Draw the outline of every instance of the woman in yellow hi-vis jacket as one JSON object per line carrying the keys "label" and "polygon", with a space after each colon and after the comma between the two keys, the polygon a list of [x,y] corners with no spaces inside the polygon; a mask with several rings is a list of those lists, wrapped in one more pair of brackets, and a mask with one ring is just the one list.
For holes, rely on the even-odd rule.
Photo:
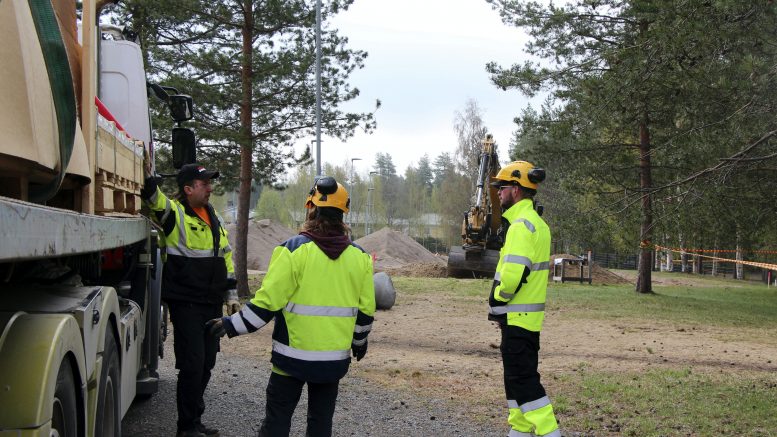
{"label": "woman in yellow hi-vis jacket", "polygon": [[544,180],[546,172],[525,161],[515,161],[501,169],[491,184],[499,188],[500,203],[504,211],[502,217],[509,225],[497,267],[490,297],[489,319],[499,322],[502,334],[501,351],[503,362],[505,388],[509,411],[508,421],[511,427],[508,437],[548,436],[557,437],[561,436],[551,403],[541,383],[538,371],[538,357],[540,334],[543,322],[550,255],[551,234],[547,225],[535,210],[533,200],[538,184]]}
{"label": "woman in yellow hi-vis jacket", "polygon": [[310,210],[302,232],[274,249],[266,275],[254,298],[236,314],[211,321],[211,332],[218,336],[226,334],[230,337],[254,332],[275,318],[271,361],[273,366],[267,389],[266,414],[259,432],[260,436],[276,437],[289,435],[292,415],[300,398],[303,386],[307,383],[309,392],[307,427],[307,436],[332,436],[332,422],[340,379],[346,375],[353,354],[358,362],[367,352],[367,337],[371,329],[375,310],[375,300],[371,257],[351,241],[342,215],[349,210],[348,192],[330,176],[317,179],[305,205]]}

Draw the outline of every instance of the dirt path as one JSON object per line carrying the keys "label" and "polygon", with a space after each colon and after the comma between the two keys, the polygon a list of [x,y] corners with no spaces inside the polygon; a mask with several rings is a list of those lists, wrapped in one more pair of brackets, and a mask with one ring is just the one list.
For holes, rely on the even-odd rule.
{"label": "dirt path", "polygon": [[[443,400],[474,421],[492,427],[504,425],[501,362],[498,349],[499,333],[495,325],[486,319],[487,307],[482,298],[420,295],[406,295],[399,290],[397,302],[391,310],[377,312],[367,359],[352,366],[352,374],[388,389],[405,391],[414,397]],[[642,321],[631,322],[568,318],[563,310],[550,310],[547,314],[543,332],[540,371],[549,394],[565,390],[556,376],[575,372],[587,368],[603,371],[636,372],[653,369],[692,369],[695,373],[740,374],[744,372],[773,374],[777,369],[777,340],[771,340],[772,334],[750,329],[739,333],[736,339],[727,330],[714,327],[676,324],[660,325]],[[269,356],[271,336],[267,333],[235,339],[222,346],[227,353]]]}

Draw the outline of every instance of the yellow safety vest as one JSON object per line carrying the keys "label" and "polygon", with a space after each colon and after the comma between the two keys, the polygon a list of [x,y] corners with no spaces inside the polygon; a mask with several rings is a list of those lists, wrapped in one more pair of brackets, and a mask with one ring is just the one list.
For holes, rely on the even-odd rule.
{"label": "yellow safety vest", "polygon": [[152,212],[152,219],[162,226],[167,257],[164,267],[162,297],[167,300],[178,300],[202,303],[222,303],[224,292],[234,281],[234,269],[232,259],[232,251],[221,219],[210,204],[207,208],[212,227],[204,221],[187,205],[166,197],[157,186],[151,196],[145,200]]}

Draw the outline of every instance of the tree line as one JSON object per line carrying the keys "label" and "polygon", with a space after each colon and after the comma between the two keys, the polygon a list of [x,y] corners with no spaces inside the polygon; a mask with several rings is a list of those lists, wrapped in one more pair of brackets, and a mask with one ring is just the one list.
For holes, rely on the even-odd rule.
{"label": "tree line", "polygon": [[675,0],[576,0],[560,6],[530,1],[488,0],[507,24],[523,28],[531,37],[524,50],[533,59],[506,67],[492,63],[486,66],[496,87],[515,89],[527,95],[546,93],[547,101],[539,109],[527,108],[516,118],[517,128],[510,155],[536,161],[549,169],[544,191],[551,228],[570,248],[640,252],[637,292],[651,292],[650,272],[655,245],[694,248],[776,248],[775,211],[777,108],[777,7],[774,2]]}
{"label": "tree line", "polygon": [[[539,194],[555,237],[567,251],[586,250],[640,253],[638,292],[651,292],[650,268],[655,245],[710,248],[775,248],[775,171],[777,123],[777,7],[773,1],[745,2],[734,0],[570,0],[562,5],[520,0],[486,0],[502,17],[504,24],[521,28],[529,35],[522,57],[512,65],[487,64],[485,70],[497,88],[547,97],[539,108],[524,108],[516,117],[516,132],[507,142],[511,159],[525,159],[546,168],[549,175]],[[199,157],[206,162],[217,162],[224,176],[223,189],[240,188],[237,255],[244,249],[251,184],[263,187],[265,205],[273,187],[286,189],[275,194],[293,212],[312,183],[308,170],[309,154],[295,155],[292,146],[298,139],[312,136],[313,118],[314,1],[297,0],[175,0],[167,2],[127,0],[117,14],[138,31],[151,78],[193,95],[198,106],[194,127],[199,137]],[[479,142],[487,131],[472,100],[453,121],[459,139],[453,153],[421,158],[399,175],[388,154],[377,155],[373,168],[377,175],[359,174],[349,180],[357,211],[372,192],[375,216],[381,224],[418,223],[423,213],[435,212],[444,218],[452,243],[474,190]],[[346,139],[357,129],[374,130],[376,105],[361,112],[343,112],[340,107],[360,94],[349,83],[350,74],[365,65],[368,53],[349,47],[346,37],[326,25],[328,18],[348,8],[353,0],[332,0],[323,3],[323,126],[325,135]],[[156,144],[167,144],[168,117],[154,116]],[[347,163],[326,167],[324,172],[348,181]],[[289,181],[279,179],[286,170],[297,168]]]}
{"label": "tree line", "polygon": [[[451,245],[461,244],[461,227],[464,215],[473,199],[482,139],[487,132],[478,103],[471,99],[464,103],[463,109],[454,113],[452,127],[459,140],[450,146],[450,151],[441,153],[433,158],[426,154],[402,171],[397,169],[389,152],[376,153],[368,171],[356,172],[347,160],[341,164],[324,163],[322,174],[334,177],[348,189],[351,199],[351,212],[344,219],[352,225],[353,238],[358,238],[387,226],[402,230],[438,252],[447,252]],[[256,206],[256,217],[273,219],[293,229],[299,227],[304,217],[304,200],[313,183],[314,171],[311,164],[298,167],[283,186],[265,188]]]}

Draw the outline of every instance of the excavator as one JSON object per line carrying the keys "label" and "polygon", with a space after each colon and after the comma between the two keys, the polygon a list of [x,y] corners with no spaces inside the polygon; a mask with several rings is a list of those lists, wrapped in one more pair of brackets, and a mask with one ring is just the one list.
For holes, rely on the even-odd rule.
{"label": "excavator", "polygon": [[502,224],[502,212],[496,188],[488,185],[492,178],[496,176],[500,168],[494,140],[492,135],[488,134],[482,141],[482,148],[479,160],[479,168],[475,199],[475,203],[464,214],[462,225],[462,244],[452,246],[449,252],[447,267],[449,277],[472,277],[493,276],[499,259],[499,251],[504,243],[505,228]]}

